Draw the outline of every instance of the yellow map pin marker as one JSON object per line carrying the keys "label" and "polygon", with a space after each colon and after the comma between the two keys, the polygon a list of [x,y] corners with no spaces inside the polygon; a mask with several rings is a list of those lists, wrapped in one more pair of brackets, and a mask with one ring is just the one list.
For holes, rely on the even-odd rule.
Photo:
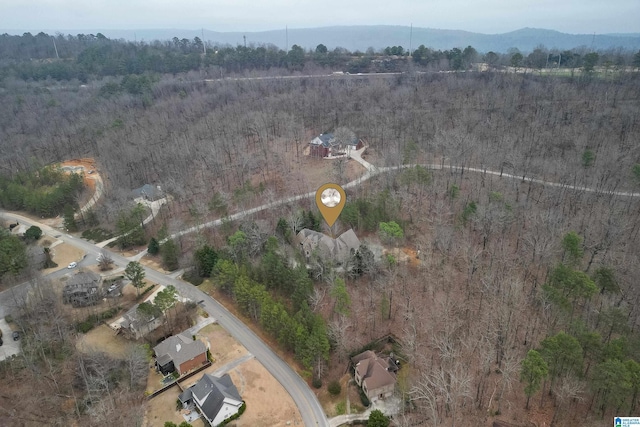
{"label": "yellow map pin marker", "polygon": [[328,183],[321,186],[316,193],[316,203],[318,208],[329,226],[331,228],[339,216],[345,205],[346,201],[346,194],[343,188],[339,185],[332,183]]}

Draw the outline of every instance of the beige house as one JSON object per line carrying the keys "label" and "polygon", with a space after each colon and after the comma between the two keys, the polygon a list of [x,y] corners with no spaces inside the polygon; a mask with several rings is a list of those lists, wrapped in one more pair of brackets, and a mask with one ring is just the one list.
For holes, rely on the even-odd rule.
{"label": "beige house", "polygon": [[338,237],[334,239],[322,233],[307,229],[303,229],[297,235],[294,241],[302,251],[308,261],[315,251],[322,259],[330,259],[340,263],[344,262],[350,258],[353,252],[357,251],[361,244],[358,238],[351,228]]}
{"label": "beige house", "polygon": [[370,401],[374,402],[379,399],[383,399],[391,396],[394,391],[396,380],[397,365],[388,357],[379,357],[372,350],[368,350],[351,358],[354,367],[354,375],[356,383],[360,386]]}

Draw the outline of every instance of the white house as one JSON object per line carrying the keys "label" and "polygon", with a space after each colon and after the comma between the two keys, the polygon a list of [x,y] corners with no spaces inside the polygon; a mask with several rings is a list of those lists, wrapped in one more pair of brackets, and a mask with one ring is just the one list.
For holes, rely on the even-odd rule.
{"label": "white house", "polygon": [[203,416],[211,426],[215,427],[230,417],[238,413],[243,403],[238,391],[232,381],[230,376],[226,374],[219,378],[209,374],[205,374],[195,385],[189,388],[179,395],[179,399],[185,408],[193,404],[195,404]]}

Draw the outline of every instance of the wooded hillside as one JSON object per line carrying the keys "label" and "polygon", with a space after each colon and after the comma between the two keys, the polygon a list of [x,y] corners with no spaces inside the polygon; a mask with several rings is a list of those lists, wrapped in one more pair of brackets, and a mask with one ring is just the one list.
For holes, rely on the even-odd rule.
{"label": "wooded hillside", "polygon": [[[293,171],[312,136],[346,126],[367,142],[370,161],[379,166],[439,165],[443,169],[413,168],[382,174],[349,192],[350,207],[337,228],[353,227],[362,239],[394,251],[375,267],[335,272],[329,264],[314,273],[314,292],[309,292],[310,320],[322,313],[328,325],[335,363],[372,340],[392,333],[398,338],[407,375],[398,386],[407,412],[395,421],[401,425],[481,425],[501,413],[503,418],[553,421],[559,425],[602,425],[602,417],[632,413],[638,406],[640,347],[640,292],[635,285],[640,274],[640,198],[635,193],[640,191],[640,79],[637,73],[586,74],[578,78],[543,75],[472,73],[410,73],[394,76],[267,79],[203,82],[199,73],[154,79],[109,77],[82,87],[72,85],[54,90],[40,84],[11,81],[0,94],[0,163],[8,177],[42,164],[78,157],[94,157],[108,180],[104,201],[97,213],[104,222],[113,222],[132,189],[147,183],[158,185],[174,197],[170,216],[162,218],[173,233],[189,222],[218,217],[246,206],[316,190]],[[296,204],[259,216],[269,227],[294,228]],[[198,247],[209,242],[229,242],[230,228],[180,240],[180,248]],[[261,318],[249,291],[241,302],[256,320]],[[233,290],[264,290],[253,282],[239,282]],[[246,252],[252,257],[265,252],[265,242]],[[412,256],[399,258],[406,249]]]}

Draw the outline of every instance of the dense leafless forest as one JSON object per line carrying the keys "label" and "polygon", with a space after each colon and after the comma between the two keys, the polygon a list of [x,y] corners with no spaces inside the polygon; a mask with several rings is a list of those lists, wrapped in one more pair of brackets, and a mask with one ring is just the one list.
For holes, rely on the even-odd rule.
{"label": "dense leafless forest", "polygon": [[[350,199],[385,200],[391,217],[403,225],[406,238],[385,244],[410,250],[413,256],[400,262],[384,261],[363,277],[346,277],[352,307],[346,312],[331,311],[331,287],[337,282],[333,272],[319,276],[310,306],[326,316],[334,346],[333,364],[341,364],[345,354],[389,333],[397,337],[408,368],[399,386],[407,411],[395,421],[402,425],[481,425],[497,415],[510,420],[552,421],[558,425],[602,425],[602,418],[637,411],[640,376],[639,302],[640,198],[622,194],[640,190],[640,80],[635,72],[613,72],[579,77],[501,73],[408,73],[390,76],[202,81],[200,72],[161,78],[139,94],[111,93],[104,88],[121,82],[113,78],[52,89],[44,83],[6,82],[0,94],[0,153],[3,175],[74,157],[94,157],[107,180],[105,198],[97,214],[107,226],[128,202],[130,189],[149,183],[159,185],[175,198],[164,218],[173,232],[195,218],[194,211],[213,219],[218,213],[207,209],[215,195],[237,208],[266,199],[314,191],[294,170],[312,136],[347,126],[368,143],[369,160],[380,166],[435,164],[445,166],[420,180],[407,171],[385,173],[350,191]],[[535,359],[530,349],[545,357],[548,373],[527,400],[524,387],[533,382],[521,361]],[[247,187],[262,188],[251,201],[236,197]],[[266,212],[261,217],[274,227],[282,212]],[[380,244],[376,234],[355,229],[371,245]],[[516,179],[481,173],[467,168],[496,171],[521,177]],[[554,187],[521,179],[532,178],[562,184]],[[201,238],[222,241],[216,233],[203,232]],[[104,403],[115,405],[125,394],[112,397]],[[77,381],[91,377],[83,371],[76,375]],[[187,267],[191,258],[185,255],[181,261]],[[130,367],[132,385],[136,370]]]}

